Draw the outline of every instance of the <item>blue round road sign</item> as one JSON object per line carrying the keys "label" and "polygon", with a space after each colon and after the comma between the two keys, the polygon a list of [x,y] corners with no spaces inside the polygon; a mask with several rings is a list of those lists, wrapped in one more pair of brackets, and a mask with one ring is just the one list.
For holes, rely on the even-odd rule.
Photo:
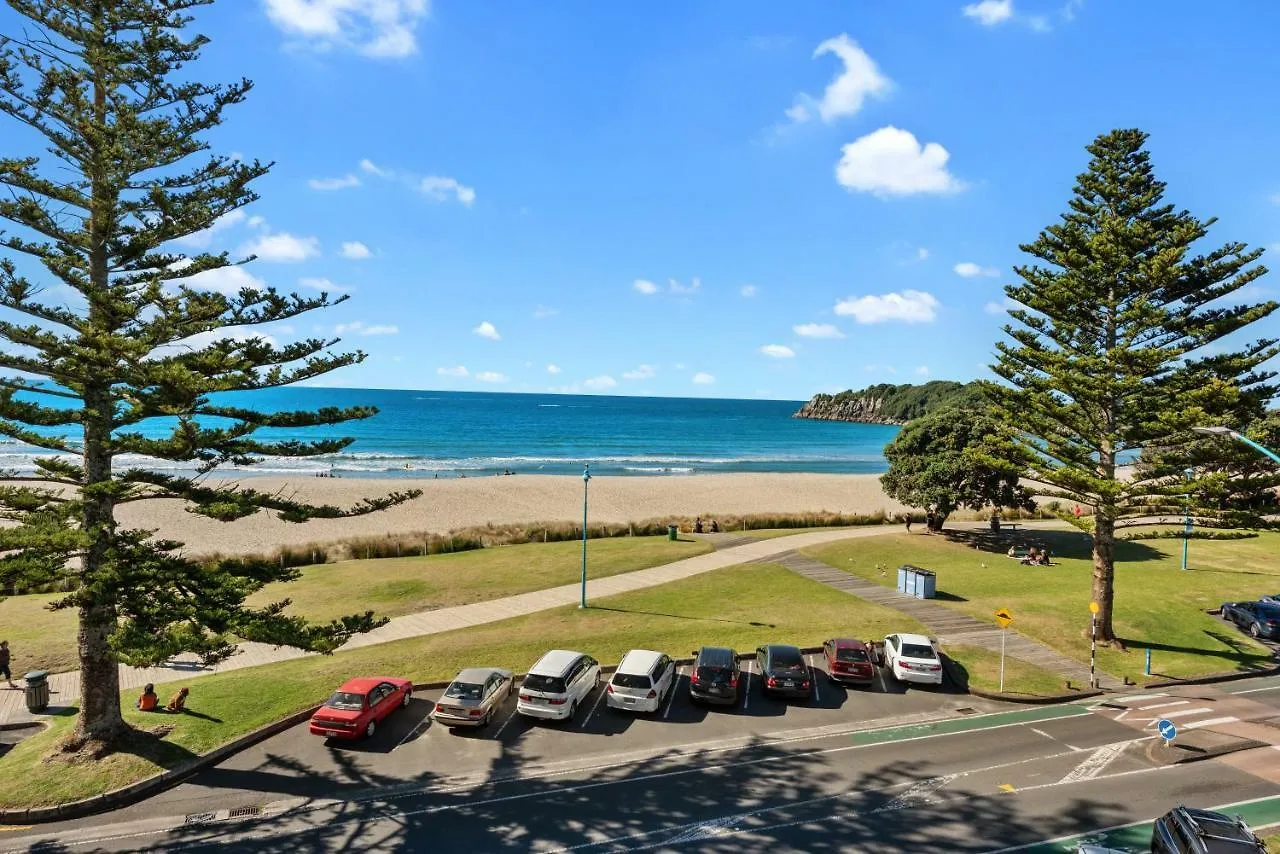
{"label": "blue round road sign", "polygon": [[1167,719],[1160,719],[1157,723],[1157,728],[1160,735],[1165,741],[1169,742],[1173,741],[1176,735],[1176,728],[1173,722]]}

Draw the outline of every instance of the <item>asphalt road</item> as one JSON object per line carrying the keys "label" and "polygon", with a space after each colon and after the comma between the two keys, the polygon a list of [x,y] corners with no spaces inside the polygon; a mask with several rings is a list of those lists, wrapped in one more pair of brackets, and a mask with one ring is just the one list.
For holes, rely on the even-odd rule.
{"label": "asphalt road", "polygon": [[[1014,710],[936,691],[910,690],[903,694],[833,688],[822,679],[819,696],[810,704],[763,700],[754,690],[737,710],[720,711],[692,708],[679,691],[668,709],[648,718],[630,718],[589,703],[571,725],[531,725],[504,715],[488,731],[458,736],[422,723],[431,705],[422,697],[368,744],[340,747],[292,729],[156,800],[98,819],[18,831],[0,838],[8,850],[65,851],[334,852],[338,851],[581,852],[681,851],[716,852],[985,852],[1150,818],[1181,802],[1205,806],[1280,795],[1280,779],[1220,760],[1169,766],[1171,751],[1149,732],[1082,705]],[[1280,680],[1234,685],[1264,711],[1280,710]],[[262,810],[258,816],[231,818],[227,812],[238,807]]]}

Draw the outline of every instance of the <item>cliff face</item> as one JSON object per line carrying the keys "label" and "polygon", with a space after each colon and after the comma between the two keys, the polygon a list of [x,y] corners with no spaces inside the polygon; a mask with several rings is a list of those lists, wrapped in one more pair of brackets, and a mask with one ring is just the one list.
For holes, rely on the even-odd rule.
{"label": "cliff face", "polygon": [[835,395],[817,394],[797,412],[794,417],[810,419],[893,425],[902,425],[943,406],[962,405],[979,401],[981,394],[976,383],[963,384],[950,381],[934,381],[921,385],[878,384],[859,391],[846,391]]}
{"label": "cliff face", "polygon": [[795,413],[794,417],[816,420],[841,421],[875,424],[903,425],[907,422],[902,419],[894,419],[882,414],[887,399],[883,396],[860,395],[847,397],[842,400],[833,395],[818,394]]}

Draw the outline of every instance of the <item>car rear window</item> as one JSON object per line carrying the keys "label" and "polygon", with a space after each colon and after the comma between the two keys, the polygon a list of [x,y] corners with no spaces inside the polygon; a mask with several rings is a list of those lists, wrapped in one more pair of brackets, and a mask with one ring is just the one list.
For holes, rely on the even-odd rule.
{"label": "car rear window", "polygon": [[481,700],[483,692],[483,686],[478,684],[455,682],[449,685],[445,693],[446,697],[463,700]]}
{"label": "car rear window", "polygon": [[524,678],[523,687],[530,690],[547,693],[558,694],[565,693],[566,687],[563,678],[530,674]]}
{"label": "car rear window", "polygon": [[1273,605],[1269,603],[1264,603],[1257,606],[1256,610],[1258,615],[1264,618],[1275,620],[1280,619],[1280,605]]}
{"label": "car rear window", "polygon": [[358,711],[363,709],[364,705],[364,695],[356,693],[339,691],[334,693],[326,703],[326,706],[337,709]]}
{"label": "car rear window", "polygon": [[867,653],[864,649],[848,648],[842,648],[836,650],[836,660],[843,662],[864,662],[868,661]]}
{"label": "car rear window", "polygon": [[776,669],[786,669],[790,670],[803,669],[805,665],[802,658],[797,651],[789,650],[776,650],[772,652],[771,661],[771,666]]}
{"label": "car rear window", "polygon": [[731,669],[726,667],[702,666],[697,669],[697,676],[699,681],[704,681],[716,685],[728,683],[731,677]]}
{"label": "car rear window", "polygon": [[641,675],[621,673],[615,673],[612,679],[612,683],[616,686],[624,688],[635,689],[648,689],[652,687],[650,677],[646,675]]}
{"label": "car rear window", "polygon": [[929,660],[934,660],[936,657],[932,647],[923,645],[904,643],[901,650],[901,656],[909,658]]}

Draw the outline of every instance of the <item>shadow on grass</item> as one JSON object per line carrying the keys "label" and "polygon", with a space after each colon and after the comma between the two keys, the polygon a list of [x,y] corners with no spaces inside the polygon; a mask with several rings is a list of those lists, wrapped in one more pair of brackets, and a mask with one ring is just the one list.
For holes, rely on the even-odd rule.
{"label": "shadow on grass", "polygon": [[967,598],[945,591],[936,590],[933,598],[940,601],[953,602],[965,602],[969,601]]}
{"label": "shadow on grass", "polygon": [[[1204,634],[1229,649],[1211,649],[1130,639],[1121,640],[1131,650],[1146,648],[1156,651],[1181,653],[1233,662],[1238,670],[1249,670],[1256,666],[1270,664],[1273,657],[1265,652],[1250,647],[1247,638],[1213,630],[1204,630]],[[1165,678],[1183,678],[1160,673],[1152,673]]]}
{"label": "shadow on grass", "polygon": [[776,628],[775,624],[753,621],[734,620],[725,618],[706,617],[651,611],[640,609],[619,608],[594,605],[590,605],[591,610],[616,612],[617,613],[638,614],[667,617],[686,620],[744,625],[756,627]]}

